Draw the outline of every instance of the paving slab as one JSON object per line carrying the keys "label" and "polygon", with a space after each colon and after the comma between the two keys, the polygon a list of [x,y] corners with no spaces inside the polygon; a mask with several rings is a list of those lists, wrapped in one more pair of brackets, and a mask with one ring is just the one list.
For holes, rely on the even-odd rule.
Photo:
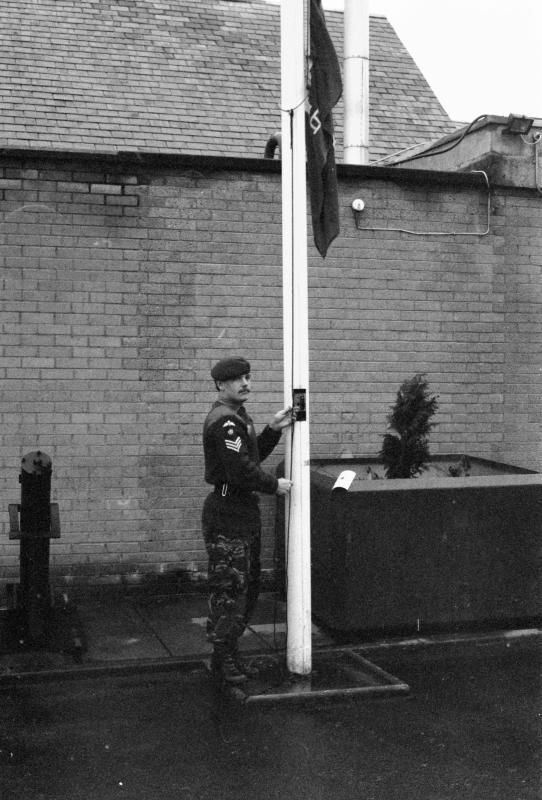
{"label": "paving slab", "polygon": [[135,609],[148,628],[162,645],[171,657],[181,657],[205,655],[209,653],[211,649],[206,640],[205,631],[205,619],[206,601],[203,595],[188,595],[186,596],[162,596],[139,599],[135,604]]}
{"label": "paving slab", "polygon": [[109,600],[92,600],[77,604],[80,622],[85,641],[85,652],[82,659],[83,664],[132,660],[169,658],[172,654],[156,635],[154,630],[129,601],[123,600],[114,603]]}
{"label": "paving slab", "polygon": [[[201,660],[209,656],[211,649],[205,635],[207,600],[204,593],[151,595],[118,592],[80,598],[71,603],[72,615],[66,619],[71,627],[75,616],[82,646],[75,654],[72,647],[63,647],[61,635],[52,647],[48,645],[41,648],[27,649],[18,647],[17,642],[0,649],[0,676],[10,677],[14,674],[51,673],[83,667],[93,668],[172,662],[184,660]],[[261,653],[284,653],[286,649],[286,603],[277,600],[273,593],[262,593],[252,622],[240,641],[240,649],[247,654]],[[333,641],[314,624],[312,630],[314,647],[332,645]],[[0,630],[0,643],[7,642]]]}
{"label": "paving slab", "polygon": [[[190,655],[208,656],[212,648],[207,642],[205,634],[207,601],[204,595],[189,595],[187,596],[168,596],[142,599],[137,602],[137,611],[174,658]],[[286,604],[275,599],[272,593],[264,593],[260,598],[251,623],[240,640],[240,649],[246,653],[283,651],[286,647]],[[313,624],[312,629],[313,646],[333,645],[333,640]]]}

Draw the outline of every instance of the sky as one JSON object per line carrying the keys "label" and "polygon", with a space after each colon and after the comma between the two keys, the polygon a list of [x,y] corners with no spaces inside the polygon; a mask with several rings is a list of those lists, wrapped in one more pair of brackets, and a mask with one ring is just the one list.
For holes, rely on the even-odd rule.
{"label": "sky", "polygon": [[[456,122],[469,122],[483,114],[507,117],[511,113],[542,119],[542,0],[521,0],[512,4],[501,0],[370,0],[370,13],[386,16],[425,77],[447,113]],[[343,8],[343,0],[323,0],[324,9]]]}

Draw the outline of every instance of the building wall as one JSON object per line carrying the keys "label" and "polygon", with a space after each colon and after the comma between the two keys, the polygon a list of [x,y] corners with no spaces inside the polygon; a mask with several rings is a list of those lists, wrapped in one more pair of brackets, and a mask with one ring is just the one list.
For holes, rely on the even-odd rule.
{"label": "building wall", "polygon": [[[282,302],[280,173],[277,164],[225,160],[72,160],[4,158],[0,164],[0,321],[1,327],[0,486],[5,512],[0,535],[0,580],[18,575],[18,544],[8,540],[7,503],[19,501],[19,461],[26,452],[40,448],[53,458],[53,496],[60,505],[62,537],[51,544],[52,571],[58,582],[140,580],[145,573],[181,574],[205,567],[199,519],[206,488],[202,480],[201,425],[216,392],[208,373],[217,357],[243,352],[253,364],[254,383],[250,409],[259,429],[282,404]],[[540,408],[540,271],[542,264],[542,221],[537,193],[494,189],[490,233],[485,236],[487,196],[483,185],[417,176],[391,180],[388,169],[346,170],[340,180],[342,231],[323,261],[310,243],[311,451],[314,456],[376,455],[399,383],[417,372],[426,372],[431,390],[439,395],[438,423],[430,442],[433,452],[467,452],[536,468],[542,467]],[[274,498],[263,498],[265,567],[272,566]],[[359,195],[367,206],[356,224],[349,204]],[[268,462],[274,470],[284,453],[282,444]],[[417,236],[394,228],[432,233]]]}
{"label": "building wall", "polygon": [[499,450],[516,463],[527,463],[542,471],[542,441],[541,434],[542,412],[542,194],[534,192],[510,193],[496,199],[496,216],[502,226],[502,236],[496,245],[502,253],[505,264],[505,312],[503,333],[505,378],[503,403],[504,417],[504,438]]}

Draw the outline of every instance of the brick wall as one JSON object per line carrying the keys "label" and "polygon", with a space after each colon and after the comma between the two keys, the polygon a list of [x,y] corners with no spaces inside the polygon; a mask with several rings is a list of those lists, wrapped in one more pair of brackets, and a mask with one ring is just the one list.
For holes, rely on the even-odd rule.
{"label": "brick wall", "polygon": [[[5,512],[0,534],[1,580],[18,575],[18,545],[8,541],[7,504],[19,500],[18,468],[22,454],[39,448],[53,457],[53,493],[60,506],[62,538],[52,543],[52,567],[58,581],[137,580],[145,573],[176,573],[205,565],[198,517],[206,489],[202,481],[201,424],[215,394],[208,370],[218,357],[233,352],[246,354],[255,368],[250,410],[259,428],[282,404],[282,307],[280,175],[276,166],[238,161],[93,159],[67,161],[5,158],[0,163],[0,322],[1,326],[0,485]],[[451,180],[438,183],[403,176],[399,182],[375,168],[341,176],[342,231],[324,262],[310,244],[311,444],[313,456],[376,454],[385,429],[387,412],[401,381],[423,371],[440,400],[438,425],[431,438],[432,452],[467,452],[542,468],[540,422],[540,281],[542,228],[539,197],[533,192],[494,190],[490,234],[480,237],[487,221],[485,188]],[[266,567],[272,563],[274,500],[263,498]],[[356,227],[349,203],[361,195],[367,206]],[[268,464],[273,470],[283,454],[281,445]],[[412,229],[433,235],[407,234],[392,228]]]}
{"label": "brick wall", "polygon": [[496,213],[502,228],[502,234],[495,246],[505,259],[503,280],[505,295],[504,305],[503,352],[504,374],[503,407],[504,416],[503,439],[498,451],[517,463],[526,463],[542,471],[542,438],[541,434],[542,406],[542,196],[535,192],[517,192],[497,198]]}

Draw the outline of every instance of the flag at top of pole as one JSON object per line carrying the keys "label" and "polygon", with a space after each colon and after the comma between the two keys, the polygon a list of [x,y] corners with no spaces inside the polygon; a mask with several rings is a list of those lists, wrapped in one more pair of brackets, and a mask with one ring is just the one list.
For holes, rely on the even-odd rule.
{"label": "flag at top of pole", "polygon": [[322,257],[326,256],[328,248],[339,232],[338,190],[334,148],[334,137],[332,111],[342,94],[342,83],[339,62],[332,42],[328,32],[320,0],[310,0],[310,15],[309,28],[310,32],[309,85],[308,97],[309,109],[306,115],[306,138],[307,158],[313,232],[315,244]]}

